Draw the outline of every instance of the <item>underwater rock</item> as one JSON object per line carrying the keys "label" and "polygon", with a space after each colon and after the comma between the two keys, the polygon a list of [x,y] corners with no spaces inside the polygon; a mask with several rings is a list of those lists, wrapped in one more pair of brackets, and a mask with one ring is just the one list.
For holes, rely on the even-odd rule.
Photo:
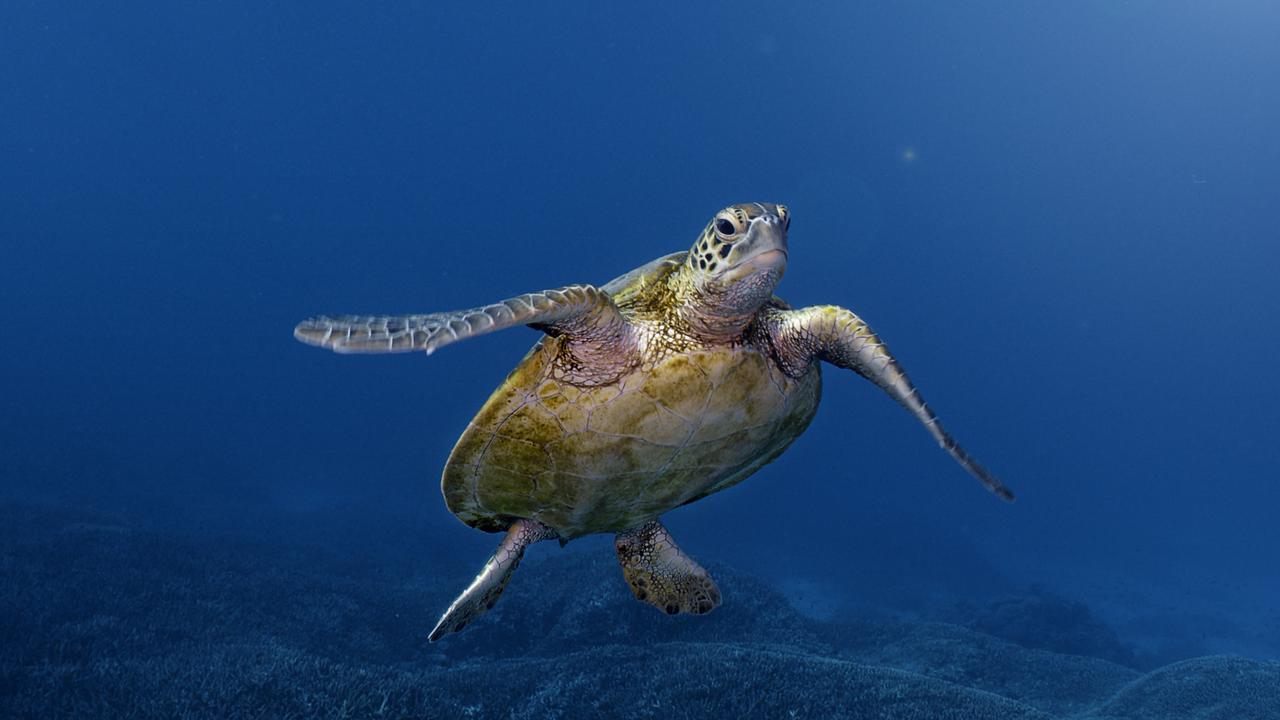
{"label": "underwater rock", "polygon": [[496,610],[463,634],[427,646],[424,633],[456,588],[438,567],[407,575],[407,557],[363,556],[227,536],[173,534],[121,523],[118,517],[0,505],[0,569],[0,718],[302,717],[319,719],[373,717],[654,717],[870,717],[894,719],[1079,718],[1114,720],[1275,718],[1280,702],[1280,664],[1219,657],[1184,662],[1144,676],[1106,660],[1029,648],[957,625],[865,618],[826,622],[799,615],[770,584],[720,565],[708,565],[725,595],[725,605],[704,617],[668,617],[631,597],[607,542],[586,541],[562,554],[551,546],[529,561]]}
{"label": "underwater rock", "polygon": [[[502,666],[503,673],[494,673],[492,666],[466,667],[447,672],[443,684],[452,702],[475,708],[478,717],[506,717],[512,702],[521,707],[520,715],[544,718],[628,717],[633,718],[879,718],[885,720],[991,720],[1048,719],[1048,715],[1006,698],[902,671],[773,649],[711,643],[665,643],[644,647],[602,647],[545,660]],[[511,688],[507,682],[515,676],[523,687]]]}
{"label": "underwater rock", "polygon": [[1088,717],[1092,720],[1165,720],[1172,717],[1181,720],[1275,720],[1280,717],[1280,662],[1221,656],[1212,656],[1178,662],[1147,674],[1121,690]]}
{"label": "underwater rock", "polygon": [[953,683],[1002,695],[1055,715],[1068,715],[1086,710],[1140,676],[1137,671],[1102,659],[1056,653],[1026,647],[963,627],[941,623],[881,620],[857,621],[833,627],[827,633],[828,640],[837,647],[839,656],[864,664],[897,668]]}
{"label": "underwater rock", "polygon": [[1060,653],[1100,658],[1129,667],[1138,667],[1138,661],[1132,649],[1124,644],[1114,630],[1097,618],[1085,604],[1033,587],[1027,594],[997,598],[984,606],[974,607],[967,603],[949,618],[987,634],[1009,640],[1025,647],[1043,649]]}
{"label": "underwater rock", "polygon": [[679,718],[877,718],[881,720],[1049,720],[1050,716],[1005,698],[901,671],[778,651],[717,644],[662,644],[646,647],[606,646],[555,657],[472,662],[445,669],[404,666],[349,666],[264,640],[255,646],[187,647],[163,656],[100,660],[82,671],[63,665],[42,669],[43,682],[12,701],[5,717],[131,717],[136,718],[215,717],[233,720],[267,717],[303,717],[316,720],[374,717],[457,718]]}

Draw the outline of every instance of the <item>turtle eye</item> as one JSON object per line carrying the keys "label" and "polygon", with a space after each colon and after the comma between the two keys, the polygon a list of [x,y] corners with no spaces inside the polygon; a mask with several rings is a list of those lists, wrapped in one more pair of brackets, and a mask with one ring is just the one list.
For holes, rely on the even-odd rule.
{"label": "turtle eye", "polygon": [[737,231],[736,227],[732,221],[726,218],[722,217],[715,220],[715,228],[717,233],[723,237],[729,237],[734,235]]}
{"label": "turtle eye", "polygon": [[777,205],[777,215],[782,222],[784,227],[784,230],[789,229],[790,219],[790,214],[788,208],[784,205]]}

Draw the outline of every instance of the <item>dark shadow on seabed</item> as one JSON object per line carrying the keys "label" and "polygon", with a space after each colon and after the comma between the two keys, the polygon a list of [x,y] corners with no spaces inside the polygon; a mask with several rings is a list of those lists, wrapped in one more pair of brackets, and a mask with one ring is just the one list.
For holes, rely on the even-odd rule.
{"label": "dark shadow on seabed", "polygon": [[261,532],[185,532],[141,524],[129,516],[46,504],[8,503],[0,511],[0,713],[15,718],[80,717],[560,717],[760,717],[1013,718],[1147,719],[1168,718],[1272,719],[1280,705],[1280,663],[1227,657],[1199,657],[1143,673],[1125,646],[1083,606],[1040,592],[959,613],[977,627],[845,612],[825,621],[802,615],[769,583],[709,562],[725,593],[726,605],[705,618],[668,618],[631,599],[606,542],[583,541],[565,551],[538,547],[492,615],[462,635],[431,646],[423,640],[434,614],[470,576],[470,563],[433,557],[441,541],[414,531],[411,518],[373,520],[368,512],[277,517]]}

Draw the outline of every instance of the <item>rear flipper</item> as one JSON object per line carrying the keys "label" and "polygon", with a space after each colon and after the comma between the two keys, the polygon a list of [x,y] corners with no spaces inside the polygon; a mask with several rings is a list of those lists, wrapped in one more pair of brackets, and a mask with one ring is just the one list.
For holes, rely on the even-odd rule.
{"label": "rear flipper", "polygon": [[448,634],[461,631],[473,620],[491,608],[505,588],[528,546],[537,541],[557,537],[554,530],[534,520],[522,519],[512,524],[501,544],[470,585],[454,601],[445,612],[429,635],[429,641],[434,642]]}
{"label": "rear flipper", "polygon": [[641,526],[619,533],[615,540],[615,547],[626,579],[636,597],[671,615],[680,613],[705,614],[719,606],[722,598],[717,586],[702,567],[679,549],[664,526],[656,519]]}

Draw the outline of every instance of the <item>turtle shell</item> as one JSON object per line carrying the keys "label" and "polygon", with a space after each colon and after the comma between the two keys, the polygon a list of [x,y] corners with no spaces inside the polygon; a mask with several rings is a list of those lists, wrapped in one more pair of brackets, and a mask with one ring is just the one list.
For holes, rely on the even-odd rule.
{"label": "turtle shell", "polygon": [[[579,386],[554,377],[551,370],[564,338],[547,337],[538,342],[484,404],[455,445],[443,472],[442,489],[448,508],[466,524],[488,531],[505,531],[516,518],[533,518],[555,529],[562,539],[633,528],[666,512],[737,483],[781,454],[808,426],[819,405],[821,378],[817,363],[798,379],[784,374],[765,349],[746,344],[729,347],[697,347],[663,356],[606,385]],[[644,283],[671,270],[675,256],[667,256],[623,276],[602,288],[618,301]]]}

